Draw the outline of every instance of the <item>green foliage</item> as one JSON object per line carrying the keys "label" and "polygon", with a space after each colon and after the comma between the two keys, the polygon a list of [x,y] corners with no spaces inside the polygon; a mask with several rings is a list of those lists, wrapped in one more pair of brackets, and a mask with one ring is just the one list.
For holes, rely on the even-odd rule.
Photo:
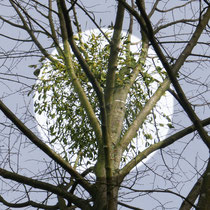
{"label": "green foliage", "polygon": [[[48,133],[50,137],[50,144],[60,144],[63,149],[62,156],[68,159],[70,154],[74,154],[80,152],[82,155],[81,161],[84,158],[88,158],[90,162],[95,160],[97,156],[97,145],[96,137],[84,110],[80,103],[79,99],[73,88],[71,79],[67,73],[64,63],[64,58],[60,55],[55,54],[54,58],[58,61],[60,65],[47,61],[42,61],[41,70],[37,82],[34,86],[35,91],[35,112],[40,115],[44,113],[47,117]],[[87,39],[82,41],[75,35],[75,41],[91,70],[103,89],[105,87],[110,51],[110,44],[105,39],[102,34],[91,33]],[[138,113],[146,103],[154,92],[151,86],[157,85],[158,81],[150,70],[146,66],[137,78],[129,93],[126,104],[126,110],[124,126],[122,131],[122,135],[124,134]],[[135,54],[129,50],[128,46],[130,43],[125,35],[122,39],[122,43],[119,54],[118,64],[116,72],[116,88],[120,88],[129,83],[130,76],[136,65],[139,65],[139,54]],[[99,121],[100,121],[100,115],[99,104],[97,100],[96,95],[92,87],[80,65],[72,53],[73,67],[75,72],[86,93],[88,98]],[[144,138],[141,140],[145,142],[146,147],[149,146],[154,138],[149,130],[143,126],[143,132],[139,131],[138,137]],[[145,122],[144,126],[149,123],[154,125],[154,115],[151,114]],[[161,77],[165,77],[164,72],[161,67],[157,67],[156,75],[161,73]],[[106,32],[107,37],[111,38],[111,32]],[[131,144],[130,148],[134,151],[135,147]],[[37,65],[31,65],[31,67],[36,69]]]}

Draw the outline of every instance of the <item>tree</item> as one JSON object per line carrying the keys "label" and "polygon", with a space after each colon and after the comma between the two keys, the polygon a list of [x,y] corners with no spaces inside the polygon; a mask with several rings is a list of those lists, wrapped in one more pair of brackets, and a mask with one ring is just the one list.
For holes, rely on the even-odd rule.
{"label": "tree", "polygon": [[[6,189],[11,192],[15,190],[20,194],[14,202],[9,202],[1,195],[0,200],[5,207],[21,208],[30,206],[42,209],[73,209],[77,207],[81,209],[117,209],[118,204],[127,208],[136,209],[122,201],[129,193],[134,192],[133,198],[138,195],[157,194],[166,193],[170,193],[182,199],[180,209],[188,209],[192,207],[200,209],[207,209],[210,204],[210,193],[209,162],[208,158],[202,161],[203,167],[195,168],[194,177],[197,171],[198,179],[194,186],[183,196],[177,184],[178,179],[174,179],[179,168],[181,159],[186,160],[183,153],[186,149],[190,149],[191,140],[197,137],[209,152],[210,140],[206,127],[210,122],[210,117],[202,120],[201,109],[206,116],[205,108],[208,104],[208,75],[205,71],[209,63],[208,23],[210,16],[210,7],[208,1],[167,2],[156,1],[148,2],[141,0],[127,2],[123,0],[114,1],[110,2],[116,11],[114,17],[109,19],[107,23],[100,17],[101,13],[95,12],[95,6],[76,1],[52,0],[41,2],[34,0],[29,1],[1,0],[0,5],[7,12],[0,15],[2,31],[1,36],[10,43],[15,43],[11,50],[6,50],[2,54],[2,68],[6,68],[3,79],[11,82],[11,77],[16,75],[16,82],[25,88],[27,84],[21,79],[29,80],[28,73],[15,75],[13,63],[21,62],[22,58],[35,57],[37,64],[30,64],[41,82],[31,85],[27,94],[34,91],[40,95],[35,102],[35,111],[40,114],[45,112],[50,120],[55,119],[54,123],[50,124],[47,131],[50,135],[49,142],[52,146],[58,143],[65,148],[61,154],[57,154],[49,145],[36,135],[36,131],[32,122],[33,116],[29,115],[28,106],[25,106],[24,118],[19,119],[19,113],[15,114],[0,100],[0,109],[9,121],[2,122],[2,140],[8,149],[3,153],[0,174],[3,182],[10,186]],[[21,142],[22,134],[36,147],[42,150],[49,158],[45,163],[46,167],[40,174],[27,172],[14,160],[23,154],[16,145],[17,140]],[[164,164],[156,166],[165,168],[157,173],[164,181],[170,173],[169,184],[165,189],[160,189],[154,179],[150,189],[136,189],[134,184],[141,184],[144,177],[151,173],[155,174],[155,166],[146,165],[147,170],[140,172],[137,165],[155,151],[159,151]],[[192,121],[189,126],[184,122],[183,127],[179,127],[176,121],[170,123],[170,118],[164,114],[164,107],[162,107],[163,115],[168,121],[165,125],[157,124],[154,112],[160,99],[166,92],[170,92],[177,102],[177,113]],[[160,80],[145,68],[149,47],[153,48],[162,64],[158,67],[153,63],[156,74],[160,75]],[[81,12],[87,16],[87,22],[100,30],[99,35],[92,34],[86,42],[82,38],[82,32],[86,28],[80,17]],[[141,47],[137,55],[131,51],[131,36],[138,28],[141,41]],[[152,145],[149,140],[160,139],[158,129],[162,126],[169,126],[172,134],[162,141],[153,141]],[[138,151],[138,147],[132,142],[137,138],[139,129],[144,134],[142,139],[148,147],[143,151]],[[179,153],[169,148],[178,142],[182,137],[187,137]],[[150,123],[156,128],[155,137],[144,128]],[[164,156],[164,151],[170,155],[170,159],[177,164],[169,164]],[[16,34],[4,30],[5,26],[11,27],[13,31],[18,30]],[[136,171],[131,183],[125,178],[134,173]],[[104,1],[99,4],[109,9],[109,3]],[[110,34],[101,29],[103,25],[111,30]],[[151,87],[154,83],[159,87],[152,92]],[[57,55],[51,55],[52,49],[56,49]],[[100,46],[103,40],[107,41],[106,46]],[[69,87],[69,96],[65,91],[65,87]],[[46,98],[51,93],[50,104]],[[78,157],[72,161],[72,157],[76,153]],[[126,31],[128,35],[122,35],[122,30]],[[192,89],[187,94],[186,87]],[[82,170],[84,159],[86,168]],[[186,135],[195,134],[190,138]],[[37,199],[39,191],[41,198]]]}

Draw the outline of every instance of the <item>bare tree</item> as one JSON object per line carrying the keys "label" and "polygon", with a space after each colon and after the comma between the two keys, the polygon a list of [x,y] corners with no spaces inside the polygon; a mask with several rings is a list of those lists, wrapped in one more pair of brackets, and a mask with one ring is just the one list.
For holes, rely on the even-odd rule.
{"label": "bare tree", "polygon": [[[155,202],[156,208],[170,208],[170,202],[177,198],[175,209],[207,209],[210,205],[210,176],[209,157],[210,139],[208,132],[209,118],[204,119],[209,113],[209,76],[208,72],[209,62],[209,29],[210,7],[208,1],[163,1],[123,0],[93,3],[71,0],[28,1],[24,0],[0,0],[1,39],[7,44],[2,43],[1,68],[2,99],[0,103],[0,108],[4,115],[1,121],[1,165],[0,172],[2,187],[0,201],[5,208],[22,208],[33,207],[39,209],[117,209],[119,205],[129,209],[138,209],[145,208],[145,204],[141,204],[141,199],[146,199],[146,207],[150,208],[150,202]],[[167,93],[173,95],[176,104],[173,122],[165,112],[166,107],[160,106],[158,101]],[[31,106],[27,101],[34,95],[34,108],[37,115],[46,114],[46,125],[38,125],[31,111]],[[161,127],[170,127],[170,134],[166,139],[161,139]],[[198,145],[195,164],[188,156],[193,153],[192,142]],[[92,32],[84,39],[86,26],[99,29],[97,33]],[[145,164],[144,159],[155,152],[158,158]],[[21,106],[14,108],[13,96],[18,94]],[[132,38],[133,34],[140,39],[141,43],[133,43]],[[135,199],[139,204],[136,208],[128,203]],[[36,131],[37,126],[42,129],[46,139]],[[158,122],[157,113],[165,119],[164,123]],[[150,48],[156,52],[156,58],[151,57]],[[140,140],[145,146],[143,151],[138,146]],[[133,45],[138,46],[138,51],[131,51]],[[61,152],[54,149],[58,144]],[[110,9],[114,12],[108,19]],[[150,68],[146,65],[150,59]],[[25,163],[30,160],[30,166]],[[34,164],[39,164],[36,170]],[[162,198],[166,193],[170,195]],[[157,57],[160,63],[156,63]]]}

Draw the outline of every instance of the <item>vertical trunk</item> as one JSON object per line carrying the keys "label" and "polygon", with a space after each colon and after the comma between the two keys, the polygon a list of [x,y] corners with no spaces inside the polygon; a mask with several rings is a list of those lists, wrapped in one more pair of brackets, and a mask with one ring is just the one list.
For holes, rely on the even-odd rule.
{"label": "vertical trunk", "polygon": [[117,210],[117,209],[118,193],[119,189],[116,177],[112,177],[111,181],[110,182],[111,186],[109,186],[110,192],[110,196],[109,194],[107,201],[108,199],[108,206],[107,210]]}
{"label": "vertical trunk", "polygon": [[107,193],[106,178],[97,178],[95,194],[93,204],[94,202],[93,206],[93,210],[98,210],[98,209],[102,210],[106,210],[107,208]]}
{"label": "vertical trunk", "polygon": [[108,197],[107,192],[107,190],[106,179],[102,178],[104,179],[100,178],[102,179],[98,179],[96,188],[96,192],[93,203],[94,203],[93,208],[93,210],[117,210],[118,196],[119,187],[118,186],[115,179],[112,180],[112,184],[113,184],[111,187],[112,191],[111,196],[109,195]]}

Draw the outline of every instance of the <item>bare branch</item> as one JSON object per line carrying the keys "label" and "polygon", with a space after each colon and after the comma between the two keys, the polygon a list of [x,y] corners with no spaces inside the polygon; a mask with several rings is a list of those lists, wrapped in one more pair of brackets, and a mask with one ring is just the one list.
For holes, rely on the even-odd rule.
{"label": "bare branch", "polygon": [[122,150],[122,153],[126,148],[130,142],[135,136],[137,131],[143,123],[145,119],[165,92],[169,87],[170,85],[170,81],[167,77],[159,87],[155,93],[153,95],[148,101],[142,110],[138,113],[136,118],[123,137],[118,143],[119,144],[119,148]]}
{"label": "bare branch", "polygon": [[15,181],[24,184],[26,184],[35,188],[36,188],[52,192],[63,197],[72,202],[79,207],[86,209],[90,209],[88,202],[80,198],[65,191],[61,188],[48,183],[43,182],[36,180],[20,175],[16,173],[13,173],[3,169],[0,169],[0,176],[5,177],[3,178],[13,180]]}
{"label": "bare branch", "polygon": [[78,182],[80,184],[89,192],[91,192],[91,185],[76,171],[72,168],[68,162],[63,159],[57,154],[41,140],[29,129],[9,110],[3,103],[4,102],[0,101],[0,108],[3,113],[19,128],[22,133],[26,136],[39,148],[46,154],[50,157],[73,176]]}
{"label": "bare branch", "polygon": [[[149,147],[142,152],[141,152],[127,164],[122,168],[119,175],[121,180],[139,163],[144,159],[150,154],[153,152],[159,150],[157,149],[162,149],[172,144],[176,141],[193,132],[197,129],[195,125],[192,125],[172,135],[164,140],[154,144]],[[210,124],[210,118],[208,118],[202,121],[201,120],[202,126],[206,126]]]}
{"label": "bare branch", "polygon": [[158,27],[154,30],[154,34],[158,33],[159,31],[165,28],[167,28],[171,26],[175,25],[179,23],[183,23],[187,24],[195,22],[197,22],[200,20],[198,19],[180,19],[182,20],[177,20],[164,25],[162,25]]}
{"label": "bare branch", "polygon": [[210,204],[210,160],[209,158],[206,170],[202,178],[203,178],[202,185],[200,190],[200,194],[198,202],[198,209],[208,209]]}
{"label": "bare branch", "polygon": [[[210,18],[210,6],[208,9],[205,14],[204,14],[195,31],[192,37],[183,51],[180,55],[175,64],[171,67],[168,63],[159,46],[155,38],[153,30],[149,19],[144,9],[138,1],[137,0],[137,5],[147,25],[147,33],[152,44],[164,67],[168,74],[170,79],[174,86],[178,95],[181,100],[181,104],[184,110],[185,110],[189,117],[197,128],[199,134],[206,145],[210,148],[210,138],[207,133],[203,128],[200,121],[187,99],[176,77],[177,72],[178,72],[188,56],[189,56],[192,50],[193,49],[207,24]],[[143,26],[141,22],[140,24]]]}
{"label": "bare branch", "polygon": [[72,50],[77,58],[84,71],[92,85],[95,90],[99,100],[100,104],[103,104],[102,99],[103,101],[103,93],[99,83],[98,83],[96,79],[89,68],[89,67],[85,60],[82,56],[73,38],[73,32],[70,17],[68,14],[68,12],[65,4],[64,1],[60,1],[61,10],[64,20],[63,19],[63,24],[65,24],[66,30],[68,37],[69,42],[71,46]]}
{"label": "bare branch", "polygon": [[[59,15],[61,27],[62,28],[63,38],[64,50],[66,54],[66,63],[67,69],[71,79],[76,92],[78,93],[80,100],[84,107],[90,120],[91,125],[92,125],[94,130],[97,137],[97,140],[100,146],[102,143],[102,133],[98,119],[96,117],[92,107],[80,83],[74,71],[72,63],[70,50],[69,43],[70,35],[74,45],[73,34],[69,34],[71,29],[70,30],[71,23],[65,22],[68,21],[68,14],[64,5],[64,10],[63,12],[60,3],[58,3],[58,6],[60,11]],[[91,78],[88,79],[93,78],[92,84],[94,84],[93,86],[97,92],[99,98],[99,102],[103,103],[103,99],[101,90],[96,79],[91,72],[88,66],[85,61],[85,65],[87,65],[86,72],[90,77]],[[76,51],[80,53],[78,49],[76,47]],[[67,15],[66,20],[64,14],[66,14]],[[84,61],[82,57],[82,61]]]}
{"label": "bare branch", "polygon": [[156,9],[157,11],[157,6],[160,1],[161,0],[156,0],[150,12],[149,13],[148,17],[151,18],[155,11]]}
{"label": "bare branch", "polygon": [[59,208],[59,206],[58,205],[54,205],[50,206],[51,205],[46,205],[38,203],[35,202],[30,200],[30,201],[25,202],[21,203],[13,203],[7,202],[1,195],[0,197],[0,203],[3,203],[5,206],[15,208],[21,208],[30,206],[43,209],[47,209],[51,210],[50,209],[54,210]]}
{"label": "bare branch", "polygon": [[[142,192],[151,194],[152,193],[167,193],[175,195],[181,198],[190,204],[191,206],[196,208],[196,206],[192,203],[191,203],[189,199],[188,201],[185,197],[178,193],[174,192],[170,190],[165,189],[167,190],[155,190],[157,189],[149,190],[145,190],[131,189],[132,191],[137,192]],[[128,188],[126,187],[124,186],[124,188]]]}
{"label": "bare branch", "polygon": [[118,202],[119,205],[120,203],[120,205],[125,207],[129,209],[138,210],[143,210],[143,209],[132,206],[121,202]]}
{"label": "bare branch", "polygon": [[[192,204],[194,204],[196,200],[200,193],[201,188],[203,180],[203,174],[197,181],[193,187],[190,191],[186,198],[186,201],[185,199],[180,207],[180,210],[190,210],[192,207],[191,203]],[[190,202],[190,203],[188,202],[189,200]]]}
{"label": "bare branch", "polygon": [[104,32],[101,28],[100,25],[98,25],[94,18],[92,18],[90,14],[89,14],[87,10],[86,10],[79,4],[75,1],[77,6],[82,10],[83,10],[84,13],[89,17],[96,27],[103,35],[109,44],[111,44],[111,42]]}
{"label": "bare branch", "polygon": [[189,4],[193,1],[195,1],[197,0],[192,0],[192,1],[188,1],[187,3],[174,7],[171,8],[166,10],[161,10],[157,8],[155,9],[159,12],[164,13],[169,12],[174,10],[179,9]]}

